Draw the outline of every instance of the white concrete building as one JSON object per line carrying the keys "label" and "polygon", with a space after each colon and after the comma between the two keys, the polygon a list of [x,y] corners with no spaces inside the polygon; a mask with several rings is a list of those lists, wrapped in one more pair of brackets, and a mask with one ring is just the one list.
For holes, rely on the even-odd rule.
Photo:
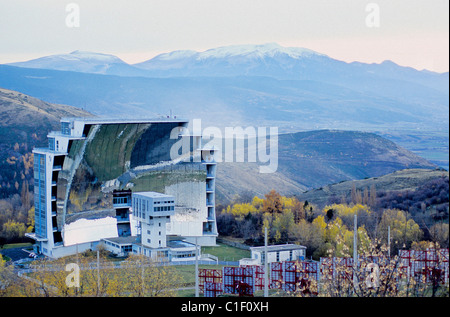
{"label": "white concrete building", "polygon": [[137,230],[143,250],[158,250],[162,251],[167,247],[166,230],[166,226],[170,221],[170,216],[173,216],[175,211],[175,200],[173,196],[163,194],[155,192],[140,192],[132,194],[132,205],[133,215],[138,222],[138,230]]}
{"label": "white concrete building", "polygon": [[[304,246],[292,244],[285,244],[281,245],[273,245],[267,246],[267,255],[268,263],[288,261],[303,260],[305,259],[306,251],[306,247]],[[264,265],[265,261],[265,246],[261,246],[257,247],[250,247],[251,255],[251,260],[246,258],[246,265]]]}

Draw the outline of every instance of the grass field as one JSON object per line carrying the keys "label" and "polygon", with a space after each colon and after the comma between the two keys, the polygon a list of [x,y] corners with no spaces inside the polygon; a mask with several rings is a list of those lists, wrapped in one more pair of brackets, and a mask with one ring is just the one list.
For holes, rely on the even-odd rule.
{"label": "grass field", "polygon": [[249,258],[251,254],[249,250],[245,250],[223,244],[218,243],[217,246],[211,247],[202,247],[202,254],[210,254],[218,257],[219,261],[238,261],[243,258]]}
{"label": "grass field", "polygon": [[1,249],[20,248],[19,247],[25,248],[30,247],[34,244],[26,242],[24,243],[18,243],[6,244],[1,247],[0,248]]}

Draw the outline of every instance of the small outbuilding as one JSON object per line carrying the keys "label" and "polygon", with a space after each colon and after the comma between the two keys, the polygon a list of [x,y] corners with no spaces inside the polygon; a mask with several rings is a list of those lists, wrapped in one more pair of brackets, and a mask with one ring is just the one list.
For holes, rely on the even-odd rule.
{"label": "small outbuilding", "polygon": [[[304,260],[306,252],[306,247],[304,246],[293,244],[284,244],[280,245],[273,245],[267,246],[267,255],[268,263],[277,262],[287,261]],[[265,261],[265,246],[260,246],[256,247],[250,247],[251,254],[251,258],[253,263],[259,265],[264,265]]]}

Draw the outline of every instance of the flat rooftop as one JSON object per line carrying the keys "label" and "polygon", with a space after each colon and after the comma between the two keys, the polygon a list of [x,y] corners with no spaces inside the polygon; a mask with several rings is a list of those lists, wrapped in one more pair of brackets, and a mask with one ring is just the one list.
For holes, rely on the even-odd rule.
{"label": "flat rooftop", "polygon": [[[291,244],[286,244],[282,245],[271,245],[267,246],[267,251],[269,252],[284,251],[297,250],[302,249],[306,249],[306,247],[301,245]],[[250,247],[251,250],[259,251],[263,251],[265,250],[265,246],[259,246],[257,247]]]}
{"label": "flat rooftop", "polygon": [[132,195],[148,197],[149,198],[170,198],[174,199],[174,197],[170,195],[163,194],[158,192],[152,192],[148,191],[150,192],[134,192]]}
{"label": "flat rooftop", "polygon": [[120,237],[104,238],[101,240],[109,241],[115,243],[119,245],[130,245],[134,243],[136,243],[137,236],[127,236],[125,237]]}
{"label": "flat rooftop", "polygon": [[82,122],[86,124],[107,124],[130,123],[188,123],[189,121],[185,119],[167,116],[168,117],[144,118],[146,117],[134,118],[127,118],[105,117],[66,117],[59,120],[62,122]]}

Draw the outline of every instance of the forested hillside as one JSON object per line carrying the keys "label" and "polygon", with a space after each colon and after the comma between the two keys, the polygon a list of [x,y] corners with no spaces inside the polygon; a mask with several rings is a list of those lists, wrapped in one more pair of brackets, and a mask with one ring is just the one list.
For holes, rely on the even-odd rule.
{"label": "forested hillside", "polygon": [[372,243],[387,245],[389,226],[391,234],[391,249],[394,254],[401,248],[408,248],[422,249],[427,247],[430,242],[437,243],[442,247],[449,247],[449,180],[447,172],[447,176],[438,176],[417,186],[415,190],[381,190],[377,192],[374,186],[362,192],[354,186],[348,192],[349,200],[344,194],[341,201],[332,202],[320,207],[309,200],[300,200],[296,197],[286,197],[273,190],[266,194],[263,198],[244,196],[229,205],[220,207],[217,219],[219,234],[224,237],[231,237],[242,241],[249,245],[264,245],[264,227],[268,228],[270,243],[295,243],[307,246],[307,255],[316,259],[329,255],[330,249],[334,256],[342,256],[352,253],[354,216],[357,216],[359,245],[367,246]]}
{"label": "forested hillside", "polygon": [[60,129],[59,119],[63,117],[74,116],[90,116],[90,114],[77,108],[63,105],[51,104],[16,91],[0,88],[0,238],[3,242],[22,237],[27,228],[31,228],[34,220],[33,205],[33,159],[32,148],[37,147],[47,147],[47,135],[50,131]]}

